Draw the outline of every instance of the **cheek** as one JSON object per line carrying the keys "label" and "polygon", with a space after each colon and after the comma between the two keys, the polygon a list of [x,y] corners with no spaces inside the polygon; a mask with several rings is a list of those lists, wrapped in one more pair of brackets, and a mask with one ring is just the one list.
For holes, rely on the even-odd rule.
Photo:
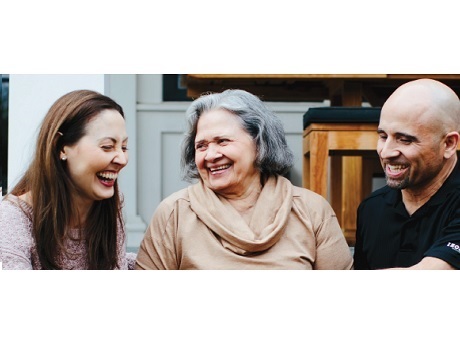
{"label": "cheek", "polygon": [[255,146],[249,146],[247,150],[248,153],[246,157],[247,157],[245,164],[253,168],[255,166],[257,158],[257,152]]}
{"label": "cheek", "polygon": [[81,164],[75,164],[71,166],[70,165],[68,171],[68,175],[70,179],[75,185],[80,186],[81,186],[87,183],[93,179],[94,173],[93,175],[93,170],[90,166]]}
{"label": "cheek", "polygon": [[199,152],[195,153],[195,164],[199,169],[203,167],[204,157],[205,156],[201,153],[197,153]]}
{"label": "cheek", "polygon": [[252,154],[242,155],[240,153],[240,157],[238,163],[236,165],[238,173],[248,175],[252,175],[255,168],[256,162],[255,164],[256,156]]}
{"label": "cheek", "polygon": [[89,155],[81,155],[74,160],[69,166],[69,171],[74,175],[85,175],[94,174],[99,171],[105,169],[110,163],[113,158],[111,156],[102,154],[96,152]]}

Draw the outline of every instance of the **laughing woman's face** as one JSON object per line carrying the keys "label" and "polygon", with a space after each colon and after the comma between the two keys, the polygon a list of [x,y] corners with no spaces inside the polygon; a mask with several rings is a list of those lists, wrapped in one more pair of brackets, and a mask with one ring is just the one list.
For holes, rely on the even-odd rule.
{"label": "laughing woman's face", "polygon": [[225,197],[237,197],[245,194],[251,186],[260,184],[260,173],[255,164],[257,152],[255,143],[252,137],[243,129],[241,121],[238,116],[226,110],[220,109],[215,109],[202,113],[198,121],[197,132],[195,139],[195,162],[201,178],[206,186],[215,192]]}
{"label": "laughing woman's face", "polygon": [[106,109],[91,119],[86,126],[85,131],[85,135],[75,144],[71,146],[64,146],[60,154],[61,159],[65,156],[65,163],[70,177],[77,188],[77,195],[73,195],[74,199],[79,203],[86,205],[91,205],[94,201],[99,200],[107,199],[113,196],[115,182],[121,169],[125,167],[128,161],[127,148],[127,135],[125,121],[118,111]]}

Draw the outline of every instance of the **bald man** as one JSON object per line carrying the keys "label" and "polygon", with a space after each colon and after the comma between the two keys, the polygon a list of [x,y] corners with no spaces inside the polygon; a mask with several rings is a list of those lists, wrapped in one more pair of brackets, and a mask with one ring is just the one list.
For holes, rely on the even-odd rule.
{"label": "bald man", "polygon": [[457,147],[459,143],[460,121],[460,101],[455,92],[442,83],[429,79],[419,79],[400,86],[388,99],[382,107],[378,131],[379,137],[377,149],[386,178],[386,186],[374,192],[359,205],[358,212],[354,265],[355,269],[379,269],[396,268],[419,269],[460,269],[460,167],[457,156]]}

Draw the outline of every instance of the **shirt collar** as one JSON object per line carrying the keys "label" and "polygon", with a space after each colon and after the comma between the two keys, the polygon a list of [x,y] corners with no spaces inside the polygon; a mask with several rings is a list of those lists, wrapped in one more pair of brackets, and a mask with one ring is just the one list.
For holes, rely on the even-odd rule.
{"label": "shirt collar", "polygon": [[[453,170],[441,187],[421,208],[414,213],[414,215],[420,211],[426,210],[430,207],[438,205],[444,202],[449,194],[455,191],[460,185],[460,160],[458,160]],[[406,210],[402,202],[402,195],[401,190],[392,188],[385,186],[384,197],[385,202],[390,205],[396,208],[401,208],[401,210]]]}

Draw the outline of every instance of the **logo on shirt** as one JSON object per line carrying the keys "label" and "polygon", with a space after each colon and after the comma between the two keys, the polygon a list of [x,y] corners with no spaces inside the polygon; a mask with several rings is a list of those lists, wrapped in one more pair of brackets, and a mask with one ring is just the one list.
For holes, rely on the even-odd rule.
{"label": "logo on shirt", "polygon": [[447,246],[460,253],[460,246],[454,243],[448,242]]}

